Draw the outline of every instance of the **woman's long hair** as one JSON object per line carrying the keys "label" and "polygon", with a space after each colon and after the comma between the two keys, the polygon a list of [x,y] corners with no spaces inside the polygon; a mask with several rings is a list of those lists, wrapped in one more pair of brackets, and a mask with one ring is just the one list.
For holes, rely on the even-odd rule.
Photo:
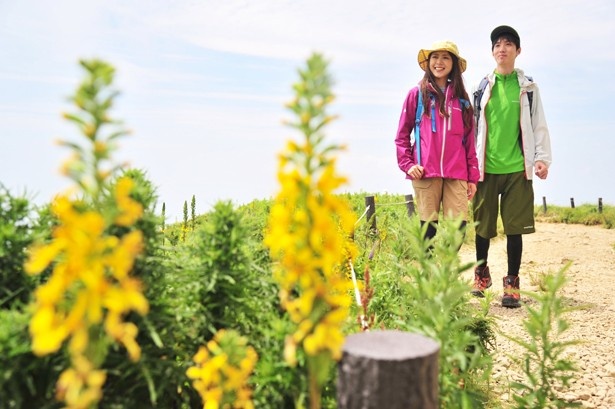
{"label": "woman's long hair", "polygon": [[[423,106],[426,107],[424,111],[427,116],[431,117],[431,112],[429,108],[430,104],[430,94],[434,94],[436,104],[441,115],[448,118],[448,113],[445,106],[445,96],[436,83],[436,79],[429,67],[430,53],[424,76],[420,84],[423,100]],[[463,99],[470,102],[468,94],[465,88],[459,64],[458,57],[449,52],[453,60],[452,69],[448,76],[449,85],[452,89],[454,98]],[[473,109],[470,103],[465,106],[462,105],[464,126],[468,127],[472,126],[473,118]]]}

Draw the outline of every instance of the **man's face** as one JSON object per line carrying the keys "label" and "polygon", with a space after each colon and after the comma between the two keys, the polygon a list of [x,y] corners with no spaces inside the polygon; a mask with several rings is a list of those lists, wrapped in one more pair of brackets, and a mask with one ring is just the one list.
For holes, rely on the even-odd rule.
{"label": "man's face", "polygon": [[493,56],[495,60],[498,65],[514,65],[515,58],[520,54],[521,49],[516,47],[516,44],[505,37],[500,37],[494,45],[492,52]]}

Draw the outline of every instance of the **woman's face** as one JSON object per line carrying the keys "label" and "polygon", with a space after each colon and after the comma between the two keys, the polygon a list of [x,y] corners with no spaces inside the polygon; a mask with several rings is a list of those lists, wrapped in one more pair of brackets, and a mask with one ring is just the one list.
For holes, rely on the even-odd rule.
{"label": "woman's face", "polygon": [[435,51],[430,54],[429,59],[429,68],[431,72],[434,76],[438,82],[447,80],[450,73],[451,73],[453,65],[453,59],[451,55],[448,51]]}

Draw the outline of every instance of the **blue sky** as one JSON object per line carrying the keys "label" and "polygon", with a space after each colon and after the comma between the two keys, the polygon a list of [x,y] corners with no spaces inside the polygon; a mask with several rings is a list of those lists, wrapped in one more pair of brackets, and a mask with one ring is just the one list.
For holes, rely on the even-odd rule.
{"label": "blue sky", "polygon": [[76,138],[76,130],[60,116],[72,107],[66,101],[82,77],[79,59],[97,57],[117,67],[116,87],[122,92],[112,116],[123,119],[134,134],[122,141],[117,159],[144,170],[157,188],[160,203],[165,202],[170,222],[181,220],[183,203],[195,195],[198,214],[207,211],[219,200],[230,200],[237,204],[272,197],[277,191],[276,156],[288,139],[300,136],[281,122],[292,117],[284,105],[292,97],[291,86],[297,79],[296,71],[314,51],[328,58],[337,98],[329,112],[340,116],[325,132],[331,142],[347,144],[348,150],[340,156],[338,170],[351,181],[340,191],[412,194],[411,186],[397,166],[393,142],[403,99],[423,75],[415,60],[419,49],[444,38],[456,42],[469,67],[464,76],[469,89],[494,67],[488,35],[495,26],[508,23],[520,32],[522,51],[516,65],[532,75],[540,88],[552,140],[554,161],[547,181],[535,180],[536,201],[568,206],[573,196],[576,203],[615,203],[615,191],[610,169],[615,153],[614,84],[610,77],[615,63],[615,3],[611,0],[553,0],[504,2],[444,0],[436,3],[401,0],[261,0],[257,1],[67,0],[0,0],[0,182],[15,195],[24,194],[41,204],[70,184],[57,170],[69,152],[54,144],[54,140]]}

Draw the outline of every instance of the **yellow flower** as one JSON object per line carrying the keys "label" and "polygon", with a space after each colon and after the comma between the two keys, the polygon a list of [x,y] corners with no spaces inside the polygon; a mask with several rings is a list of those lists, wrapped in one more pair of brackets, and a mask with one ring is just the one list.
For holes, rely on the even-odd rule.
{"label": "yellow flower", "polygon": [[73,356],[74,362],[74,367],[66,370],[61,373],[56,386],[56,399],[66,401],[67,408],[74,409],[88,409],[102,397],[102,385],[105,383],[106,375],[104,371],[96,370],[91,363],[82,355]]}
{"label": "yellow flower", "polygon": [[56,352],[61,346],[68,335],[65,327],[61,324],[62,320],[56,313],[52,307],[42,307],[34,312],[33,316],[30,323],[30,333],[32,336],[32,349],[34,354],[41,356]]}
{"label": "yellow flower", "polygon": [[209,341],[206,346],[201,346],[193,358],[196,365],[186,370],[186,375],[193,380],[193,385],[202,398],[205,407],[218,407],[227,408],[254,407],[249,399],[251,391],[247,388],[246,384],[257,360],[257,355],[252,347],[247,346],[247,340],[235,332],[222,329],[215,334],[214,339]]}
{"label": "yellow flower", "polygon": [[65,244],[59,241],[55,241],[48,245],[44,246],[34,246],[31,250],[30,256],[24,267],[26,272],[30,274],[38,274],[42,272],[57,256],[63,249]]}
{"label": "yellow flower", "polygon": [[[50,267],[51,275],[34,293],[33,313],[29,328],[33,353],[43,355],[58,351],[67,340],[72,366],[62,372],[57,383],[57,396],[70,409],[91,409],[101,398],[106,374],[97,368],[111,338],[125,346],[131,359],[139,359],[140,349],[135,340],[137,328],[134,324],[122,322],[123,317],[133,310],[143,314],[147,313],[148,305],[138,282],[128,276],[142,247],[142,233],[132,228],[143,212],[142,206],[130,197],[134,182],[128,178],[119,179],[112,190],[109,179],[119,167],[101,168],[101,163],[109,158],[114,148],[114,140],[128,133],[123,130],[99,133],[101,126],[116,123],[108,115],[107,111],[111,104],[114,93],[90,86],[95,83],[108,86],[115,69],[100,60],[81,61],[89,75],[72,98],[80,112],[65,115],[66,118],[76,123],[85,137],[87,148],[71,141],[60,141],[62,145],[73,150],[72,156],[62,166],[62,172],[74,181],[76,186],[51,201],[51,211],[57,220],[49,243],[35,245],[30,248],[29,257],[23,268],[30,274],[39,274]],[[126,234],[117,237],[110,231],[127,230]],[[117,224],[128,229],[116,229]],[[100,98],[99,91],[106,97]]]}
{"label": "yellow flower", "polygon": [[280,153],[277,174],[280,190],[275,198],[268,222],[264,243],[269,249],[271,258],[275,262],[274,277],[280,288],[280,303],[296,326],[292,334],[286,337],[284,357],[291,366],[297,363],[297,348],[303,348],[308,358],[325,356],[336,360],[340,358],[343,341],[342,327],[348,316],[351,299],[350,291],[352,284],[347,273],[349,263],[358,253],[350,238],[357,218],[347,202],[334,194],[335,190],[347,182],[346,178],[337,174],[335,157],[332,153],[343,148],[338,146],[326,146],[323,141],[322,127],[335,118],[324,113],[325,106],[334,99],[328,88],[328,77],[324,69],[326,63],[317,55],[308,62],[307,74],[302,75],[303,80],[294,86],[298,96],[287,106],[297,115],[297,120],[290,124],[304,133],[304,139],[300,142],[288,141],[284,152]]}
{"label": "yellow flower", "polygon": [[124,177],[119,179],[116,186],[115,196],[118,207],[119,213],[116,217],[115,222],[117,225],[124,226],[131,226],[141,217],[143,210],[141,204],[131,198],[130,196],[134,183],[129,177]]}

